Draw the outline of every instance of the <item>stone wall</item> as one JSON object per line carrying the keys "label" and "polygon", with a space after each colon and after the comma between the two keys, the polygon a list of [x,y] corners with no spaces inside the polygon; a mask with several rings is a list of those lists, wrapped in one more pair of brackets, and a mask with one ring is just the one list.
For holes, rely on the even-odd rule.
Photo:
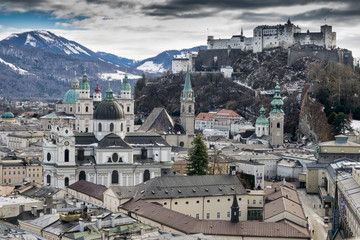
{"label": "stone wall", "polygon": [[348,50],[344,49],[328,50],[322,49],[322,50],[300,49],[290,48],[288,54],[288,65],[290,66],[294,63],[299,59],[306,57],[309,57],[317,59],[324,61],[329,61],[341,63],[345,64],[349,64],[353,67],[353,61],[352,52]]}

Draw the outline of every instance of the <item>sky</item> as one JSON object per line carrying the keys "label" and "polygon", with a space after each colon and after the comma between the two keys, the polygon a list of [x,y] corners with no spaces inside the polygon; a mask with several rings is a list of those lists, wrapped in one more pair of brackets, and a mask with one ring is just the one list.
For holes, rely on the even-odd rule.
{"label": "sky", "polygon": [[305,32],[309,29],[312,32],[320,32],[320,26],[325,24],[332,25],[334,30],[337,34],[337,47],[351,49],[355,58],[360,56],[360,5],[357,0],[334,1],[330,0],[323,1],[309,0],[185,0],[0,0],[0,39],[6,38],[11,34],[40,29],[48,30],[56,34],[77,42],[94,51],[101,51],[115,54],[119,56],[138,60],[153,56],[165,50],[188,48],[201,45],[206,45],[207,36],[211,34],[215,38],[229,38],[233,35],[238,35],[243,27],[245,36],[252,37],[252,30],[259,25],[269,25],[284,24],[289,18]]}

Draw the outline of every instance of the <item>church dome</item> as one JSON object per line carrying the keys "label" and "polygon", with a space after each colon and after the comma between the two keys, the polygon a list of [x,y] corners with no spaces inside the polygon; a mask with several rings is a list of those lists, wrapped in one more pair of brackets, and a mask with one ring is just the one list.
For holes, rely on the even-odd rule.
{"label": "church dome", "polygon": [[269,124],[269,120],[266,118],[264,112],[265,114],[265,110],[263,106],[262,106],[260,110],[260,115],[256,120],[256,125],[267,125]]}
{"label": "church dome", "polygon": [[71,89],[67,91],[63,97],[62,102],[63,103],[74,103],[76,102],[76,98],[80,97],[79,96],[80,92],[78,89]]}
{"label": "church dome", "polygon": [[90,86],[87,80],[87,75],[85,71],[83,75],[83,80],[80,84],[79,88],[83,90],[90,90]]}
{"label": "church dome", "polygon": [[94,113],[94,119],[107,120],[116,120],[123,119],[124,117],[124,112],[122,107],[117,102],[113,100],[113,93],[111,89],[109,88],[106,92],[106,98],[100,102],[96,109]]}
{"label": "church dome", "polygon": [[5,111],[2,115],[2,119],[13,119],[14,117],[13,113],[11,112],[10,111],[10,106],[7,106],[6,109],[6,113]]}

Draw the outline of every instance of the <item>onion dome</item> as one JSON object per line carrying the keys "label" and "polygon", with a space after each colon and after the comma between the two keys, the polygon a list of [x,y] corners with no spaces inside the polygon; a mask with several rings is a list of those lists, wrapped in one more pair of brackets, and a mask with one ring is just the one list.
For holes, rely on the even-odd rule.
{"label": "onion dome", "polygon": [[79,87],[79,82],[77,78],[76,77],[76,73],[75,71],[75,75],[72,81],[71,82],[71,89],[78,89]]}
{"label": "onion dome", "polygon": [[90,86],[87,80],[87,75],[85,69],[84,71],[83,78],[81,83],[80,85],[80,89],[85,90],[90,90]]}
{"label": "onion dome", "polygon": [[109,87],[106,91],[106,95],[105,99],[100,102],[96,109],[94,113],[94,119],[107,120],[116,120],[123,119],[124,117],[124,113],[123,109],[113,98],[113,92],[111,88]]}
{"label": "onion dome", "polygon": [[2,115],[2,119],[14,119],[14,116],[12,112],[10,112],[10,106],[8,106],[7,105],[6,110]]}
{"label": "onion dome", "polygon": [[129,91],[131,90],[131,86],[128,81],[128,77],[127,74],[125,74],[122,85],[121,86],[121,90],[124,91]]}
{"label": "onion dome", "polygon": [[272,102],[271,100],[271,104],[272,108],[271,113],[284,113],[282,109],[283,104],[283,100],[282,102],[280,92],[280,87],[277,81],[275,88],[275,92]]}
{"label": "onion dome", "polygon": [[100,93],[100,89],[98,85],[98,81],[95,89],[95,93]]}
{"label": "onion dome", "polygon": [[256,120],[256,125],[267,125],[269,124],[269,120],[265,117],[265,110],[263,106],[262,106],[260,110],[260,115]]}

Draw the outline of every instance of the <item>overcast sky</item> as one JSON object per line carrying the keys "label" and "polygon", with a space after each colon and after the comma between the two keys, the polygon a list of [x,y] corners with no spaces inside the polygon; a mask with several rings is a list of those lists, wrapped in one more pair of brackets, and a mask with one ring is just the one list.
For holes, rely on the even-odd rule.
{"label": "overcast sky", "polygon": [[253,28],[259,25],[267,25],[284,24],[289,17],[294,24],[299,25],[304,33],[307,29],[314,32],[320,32],[320,25],[327,24],[333,26],[333,31],[337,32],[337,47],[352,49],[354,57],[360,57],[360,3],[355,0],[341,1],[285,0],[157,0],[50,0],[0,0],[0,38],[2,39],[13,33],[17,33],[37,29],[45,29],[77,42],[95,51],[102,51],[133,59],[142,59],[153,56],[165,50],[187,48],[206,44],[207,36],[212,35],[216,38],[229,38],[235,34],[239,34],[242,27],[246,36],[251,37]]}

